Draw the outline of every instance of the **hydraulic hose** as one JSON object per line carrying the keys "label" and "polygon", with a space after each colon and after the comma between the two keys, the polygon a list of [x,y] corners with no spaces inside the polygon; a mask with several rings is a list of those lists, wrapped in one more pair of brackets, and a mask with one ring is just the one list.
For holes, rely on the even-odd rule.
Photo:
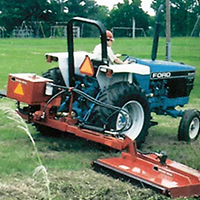
{"label": "hydraulic hose", "polygon": [[[100,106],[103,107],[114,110],[115,112],[110,115],[107,119],[107,120],[113,116],[113,115],[117,113],[117,112],[122,114],[125,119],[126,119],[125,114],[125,113],[130,116],[129,117],[131,120],[131,117],[129,113],[125,110],[119,107],[107,104],[103,102],[99,101],[96,99],[85,93],[80,90],[73,88],[72,91],[84,97],[88,100],[95,104]],[[129,126],[130,127],[126,127],[127,123],[127,119],[123,127],[119,130],[114,130],[117,132],[126,131],[131,127],[132,123],[132,120],[131,122]]]}
{"label": "hydraulic hose", "polygon": [[[96,99],[85,93],[78,89],[74,88],[72,88],[71,91],[72,92],[76,93],[81,96],[82,96],[86,99],[95,104],[99,106],[114,110],[114,113],[111,114],[107,119],[107,120],[113,116],[113,115],[117,113],[117,112],[122,114],[122,115],[126,120],[125,113],[129,116],[130,120],[131,118],[131,117],[129,113],[125,110],[119,107],[107,104]],[[53,100],[58,96],[67,91],[69,91],[69,87],[57,85],[53,83],[49,84],[53,87],[56,87],[62,89],[64,89],[57,93],[48,100],[44,107],[43,112],[43,119],[45,116],[45,111],[49,103]],[[119,130],[115,130],[115,132],[119,132],[126,131],[131,127],[132,123],[132,120],[128,127],[126,127],[127,123],[127,119],[123,127]]]}
{"label": "hydraulic hose", "polygon": [[61,91],[57,93],[48,100],[43,109],[43,115],[41,117],[43,120],[45,117],[45,113],[46,109],[50,102],[60,95],[66,91],[67,90],[61,90]]}

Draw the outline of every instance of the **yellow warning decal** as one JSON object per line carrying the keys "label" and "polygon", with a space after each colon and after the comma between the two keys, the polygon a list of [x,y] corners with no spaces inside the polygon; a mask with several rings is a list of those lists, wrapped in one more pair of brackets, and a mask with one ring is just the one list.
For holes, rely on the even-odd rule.
{"label": "yellow warning decal", "polygon": [[95,72],[94,73],[94,69],[91,61],[89,57],[88,58],[87,54],[84,60],[79,69],[80,71],[80,73],[90,76],[93,76]]}
{"label": "yellow warning decal", "polygon": [[14,91],[15,94],[24,95],[23,89],[21,83],[19,83]]}

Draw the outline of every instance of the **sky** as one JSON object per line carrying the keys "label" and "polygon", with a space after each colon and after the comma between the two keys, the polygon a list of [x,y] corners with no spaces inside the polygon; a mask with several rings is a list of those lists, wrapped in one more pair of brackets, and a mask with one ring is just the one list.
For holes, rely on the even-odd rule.
{"label": "sky", "polygon": [[[110,9],[112,9],[113,6],[119,2],[121,2],[122,4],[123,0],[97,0],[95,1],[99,4],[97,5],[105,5]],[[147,11],[149,15],[155,15],[153,9],[150,8],[150,3],[151,5],[152,0],[142,0],[142,8],[146,13]]]}

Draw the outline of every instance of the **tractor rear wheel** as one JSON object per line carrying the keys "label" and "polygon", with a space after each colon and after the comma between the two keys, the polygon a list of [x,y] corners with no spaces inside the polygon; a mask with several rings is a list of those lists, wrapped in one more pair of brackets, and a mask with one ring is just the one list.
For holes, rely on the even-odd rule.
{"label": "tractor rear wheel", "polygon": [[90,122],[94,125],[100,127],[104,127],[106,124],[106,130],[115,130],[117,131],[122,130],[123,133],[133,140],[136,140],[138,146],[143,143],[148,132],[148,129],[150,125],[150,110],[149,106],[148,101],[144,92],[142,92],[140,88],[135,84],[130,84],[126,82],[119,82],[121,83],[116,83],[112,85],[107,89],[103,91],[98,100],[104,103],[122,108],[122,112],[117,112],[107,108],[96,105],[90,118]]}
{"label": "tractor rear wheel", "polygon": [[195,141],[198,137],[200,133],[200,115],[199,111],[198,111],[194,109],[190,109],[192,110],[187,110],[185,111],[183,116],[180,122],[178,133],[178,139],[181,140],[189,142]]}

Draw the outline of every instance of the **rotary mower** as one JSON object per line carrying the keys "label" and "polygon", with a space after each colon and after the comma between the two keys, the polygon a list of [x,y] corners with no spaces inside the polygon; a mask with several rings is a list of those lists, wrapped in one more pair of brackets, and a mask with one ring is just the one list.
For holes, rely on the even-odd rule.
{"label": "rotary mower", "polygon": [[[121,65],[109,65],[107,56],[106,29],[100,22],[93,20],[76,17],[68,22],[68,53],[49,53],[45,55],[48,62],[58,62],[59,68],[52,69],[40,76],[33,74],[10,74],[8,80],[7,94],[2,96],[17,100],[17,111],[20,116],[27,121],[34,124],[40,130],[49,127],[68,133],[72,133],[79,137],[87,139],[113,148],[122,151],[121,157],[114,158],[100,159],[92,162],[94,167],[99,167],[108,169],[130,178],[144,183],[160,191],[164,194],[173,197],[179,197],[200,196],[200,172],[179,163],[168,159],[165,152],[144,154],[138,151],[136,147],[143,142],[151,124],[151,113],[176,117],[181,116],[182,118],[179,129],[178,138],[181,140],[191,141],[197,139],[199,132],[200,122],[199,111],[195,110],[179,111],[174,108],[177,106],[183,106],[188,102],[190,93],[193,87],[195,72],[195,68],[184,64],[164,61],[155,61],[156,57],[158,41],[159,20],[157,20],[156,29],[152,51],[152,59],[148,60],[140,59],[128,56],[125,58],[131,64]],[[73,35],[73,24],[74,22],[93,24],[99,29],[101,37],[102,53],[102,60],[92,60],[92,54],[87,52],[74,52]],[[157,18],[159,19],[159,10]]]}

